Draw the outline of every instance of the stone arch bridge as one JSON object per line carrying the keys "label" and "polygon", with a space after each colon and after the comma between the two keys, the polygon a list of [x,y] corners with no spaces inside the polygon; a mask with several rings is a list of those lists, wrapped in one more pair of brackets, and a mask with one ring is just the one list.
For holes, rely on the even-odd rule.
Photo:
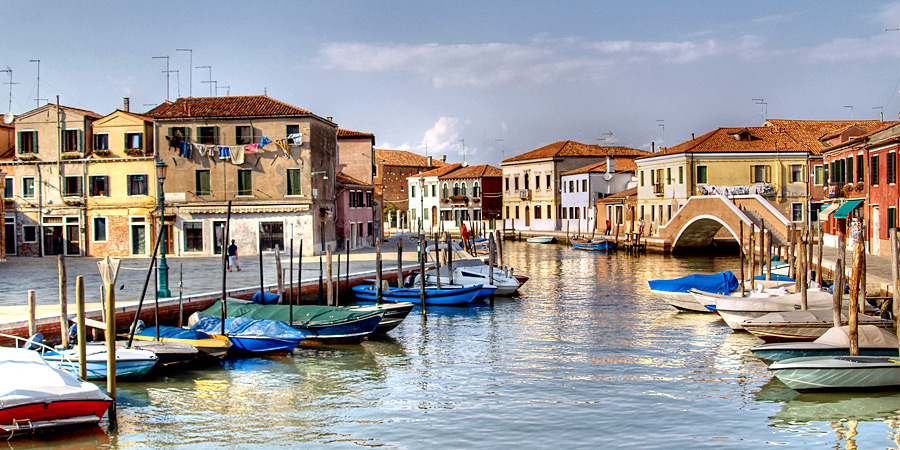
{"label": "stone arch bridge", "polygon": [[667,224],[659,228],[659,238],[669,241],[672,251],[688,248],[700,248],[710,246],[717,235],[730,234],[735,241],[739,240],[741,223],[744,228],[744,238],[748,240],[748,234],[751,229],[758,233],[760,222],[764,220],[766,228],[772,232],[774,245],[786,245],[790,221],[768,201],[759,195],[741,195],[727,198],[721,195],[708,195],[706,196],[692,196]]}

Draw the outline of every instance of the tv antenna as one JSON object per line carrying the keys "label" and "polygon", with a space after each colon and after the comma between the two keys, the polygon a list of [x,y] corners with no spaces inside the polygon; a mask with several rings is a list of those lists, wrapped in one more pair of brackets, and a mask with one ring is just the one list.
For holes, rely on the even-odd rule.
{"label": "tv antenna", "polygon": [[40,107],[41,100],[48,101],[47,99],[40,98],[40,64],[41,60],[37,59],[33,59],[28,61],[31,62],[37,63],[37,94],[35,99],[36,101],[36,107]]}
{"label": "tv antenna", "polygon": [[612,137],[613,133],[609,131],[605,133],[601,133],[602,138],[598,138],[595,140],[602,141],[604,146],[607,144],[607,140]]}
{"label": "tv antenna", "polygon": [[764,109],[763,122],[767,121],[768,115],[767,106],[767,102],[765,102],[763,98],[760,98],[756,99],[750,99],[756,103],[756,104],[763,105]]}
{"label": "tv antenna", "polygon": [[20,84],[16,82],[14,83],[12,80],[13,70],[8,66],[7,65],[5,70],[0,70],[0,72],[8,72],[9,74],[9,81],[3,83],[9,85],[9,96],[8,111],[11,112],[11,102],[12,86],[15,84]]}

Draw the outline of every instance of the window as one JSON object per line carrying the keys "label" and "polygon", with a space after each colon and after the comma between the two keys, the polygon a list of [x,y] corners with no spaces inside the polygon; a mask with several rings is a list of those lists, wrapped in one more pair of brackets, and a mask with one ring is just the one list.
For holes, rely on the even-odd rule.
{"label": "window", "polygon": [[83,196],[82,192],[83,176],[64,176],[64,196],[68,197],[79,196]]}
{"label": "window", "polygon": [[794,222],[803,222],[803,203],[791,203],[791,216],[792,216],[791,220]]}
{"label": "window", "polygon": [[10,198],[10,199],[14,197],[14,178],[10,177],[5,178],[4,194],[4,198]]}
{"label": "window", "polygon": [[27,198],[35,198],[34,181],[34,177],[22,177],[22,197]]}
{"label": "window", "polygon": [[580,219],[580,208],[576,207],[574,207],[574,218],[576,219]]}
{"label": "window", "polygon": [[854,159],[851,157],[845,159],[846,163],[845,167],[846,173],[844,181],[852,184],[854,177],[853,165]]}
{"label": "window", "polygon": [[174,138],[178,140],[190,141],[190,128],[186,127],[169,127],[167,137]]}
{"label": "window", "polygon": [[519,177],[517,176],[515,177],[514,178],[514,187],[517,192],[519,189]]}
{"label": "window", "polygon": [[253,195],[252,182],[252,171],[248,169],[242,169],[238,171],[238,191],[237,195],[249,196]]}
{"label": "window", "polygon": [[530,189],[530,178],[528,173],[524,174],[524,189]]}
{"label": "window", "polygon": [[519,205],[515,206],[515,218],[518,219],[519,219]]}
{"label": "window", "polygon": [[879,183],[879,155],[872,155],[870,158],[870,184],[873,186],[877,186]]}
{"label": "window", "polygon": [[587,192],[587,179],[583,179],[582,182],[582,192]]}
{"label": "window", "polygon": [[95,242],[105,242],[107,239],[107,221],[105,217],[93,217],[92,220],[92,240]]}
{"label": "window", "polygon": [[93,175],[89,177],[89,192],[90,196],[109,196],[109,191],[108,176],[102,175]]}
{"label": "window", "polygon": [[656,183],[656,173],[654,170],[650,170],[650,183],[651,185],[655,185]]}
{"label": "window", "polygon": [[565,207],[561,209],[562,215],[561,213],[561,218],[563,219],[567,219],[568,217],[568,208],[565,208]]}
{"label": "window", "polygon": [[541,176],[537,175],[535,177],[535,189],[538,190],[540,189],[540,177]]}
{"label": "window", "polygon": [[799,183],[803,182],[803,166],[798,164],[794,164],[796,165],[791,165],[791,183]]}
{"label": "window", "polygon": [[505,216],[508,220],[510,217],[510,208],[511,207],[507,206],[505,208]]}
{"label": "window", "polygon": [[38,138],[37,131],[23,131],[18,133],[18,151],[20,154],[29,153],[37,153],[38,149]]}
{"label": "window", "polygon": [[125,133],[125,149],[134,149],[143,150],[143,133]]}
{"label": "window", "polygon": [[[474,182],[473,187],[472,195],[475,196],[479,196],[481,195],[480,184],[479,182]],[[536,180],[538,179],[537,177]]]}
{"label": "window", "polygon": [[574,192],[575,188],[574,180],[569,180],[568,187],[568,192],[570,193]]}
{"label": "window", "polygon": [[283,222],[260,222],[260,247],[261,251],[273,251],[277,245],[280,249],[284,249],[283,228]]}
{"label": "window", "polygon": [[684,168],[683,166],[679,166],[678,169],[678,174],[679,184],[684,184]]}
{"label": "window", "polygon": [[548,174],[546,176],[546,189],[550,190],[551,188],[552,190],[551,181],[551,176],[552,175]]}
{"label": "window", "polygon": [[699,184],[703,184],[708,183],[707,170],[707,166],[697,166],[697,178],[696,182]]}
{"label": "window", "polygon": [[70,130],[64,130],[62,137],[63,137],[62,148],[63,152],[80,152],[82,147],[81,142],[81,130],[72,129]]}
{"label": "window", "polygon": [[251,126],[235,126],[235,143],[238,145],[247,145],[253,143],[253,131]]}
{"label": "window", "polygon": [[645,185],[644,180],[644,172],[642,169],[640,172],[640,186],[642,187]]}
{"label": "window", "polygon": [[[373,198],[374,194],[373,191],[367,191],[366,194],[366,205],[367,207],[371,207],[375,204],[373,202]],[[372,233],[368,234],[371,235],[371,234]]]}
{"label": "window", "polygon": [[286,135],[290,135],[292,134],[299,133],[299,125],[286,125]]}
{"label": "window", "polygon": [[410,196],[413,198],[417,197],[416,196],[416,185],[412,184],[410,186]]}
{"label": "window", "polygon": [[296,168],[287,169],[287,195],[302,195],[301,181],[302,169]]}
{"label": "window", "polygon": [[426,207],[423,211],[423,219],[426,220],[430,220],[430,210],[427,208]]}
{"label": "window", "polygon": [[215,145],[219,143],[219,138],[218,127],[214,126],[201,126],[197,128],[197,135],[198,143],[210,145],[210,144]]}
{"label": "window", "polygon": [[815,166],[814,173],[814,185],[818,185],[821,186],[826,176],[825,171],[825,166],[821,165]]}
{"label": "window", "polygon": [[859,154],[856,159],[857,161],[857,182],[864,182],[864,154]]}
{"label": "window", "polygon": [[886,155],[886,181],[888,184],[892,184],[896,183],[896,152],[891,152]]}
{"label": "window", "polygon": [[202,222],[183,222],[182,227],[184,239],[184,252],[203,252],[203,226]]}
{"label": "window", "polygon": [[768,165],[751,165],[751,183],[768,183],[770,179],[769,175],[770,173],[770,169]]}
{"label": "window", "polygon": [[[465,182],[462,182],[461,185],[461,190],[460,195],[466,196],[468,191],[467,188],[467,186]],[[527,188],[527,181],[526,182],[526,190]],[[527,176],[526,179],[527,180]]]}
{"label": "window", "polygon": [[109,137],[108,133],[103,133],[99,134],[95,134],[93,137],[93,150],[109,150]]}
{"label": "window", "polygon": [[813,222],[818,222],[819,220],[819,211],[820,213],[822,207],[822,203],[811,203],[810,212],[810,221]]}
{"label": "window", "polygon": [[888,230],[892,229],[897,228],[897,208],[893,207],[889,207],[888,210],[887,220],[887,224]]}
{"label": "window", "polygon": [[195,195],[210,195],[211,191],[210,180],[210,170],[195,170]]}
{"label": "window", "polygon": [[[511,190],[509,188],[509,177],[506,177],[505,180],[505,190],[507,191]],[[447,184],[445,182],[444,187],[444,197],[446,197],[446,188]]]}
{"label": "window", "polygon": [[537,219],[541,219],[541,207],[540,205],[536,205],[534,208],[534,218]]}
{"label": "window", "polygon": [[667,175],[666,184],[672,184],[673,182],[671,167],[666,169],[667,172],[666,173]]}
{"label": "window", "polygon": [[23,233],[23,243],[33,243],[37,242],[37,227],[33,225],[25,225],[22,227]]}
{"label": "window", "polygon": [[127,193],[129,196],[148,195],[148,178],[146,174],[137,174],[133,175],[128,175],[127,178]]}
{"label": "window", "polygon": [[[444,182],[442,188],[442,196],[443,198],[447,198],[449,197],[448,193],[449,188],[448,187],[448,183]],[[507,183],[507,191],[508,189],[509,182],[508,184],[509,179],[508,178],[506,179]]]}

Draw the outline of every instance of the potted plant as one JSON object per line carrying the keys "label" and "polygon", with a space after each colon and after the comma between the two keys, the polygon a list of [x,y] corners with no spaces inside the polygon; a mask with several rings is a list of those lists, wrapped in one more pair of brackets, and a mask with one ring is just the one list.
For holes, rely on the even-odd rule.
{"label": "potted plant", "polygon": [[66,152],[61,154],[61,159],[66,160],[78,159],[81,158],[81,154],[78,152]]}
{"label": "potted plant", "polygon": [[16,157],[20,161],[36,161],[38,158],[36,154],[21,154]]}
{"label": "potted plant", "polygon": [[856,190],[857,191],[862,192],[865,188],[864,182],[861,182],[857,183],[855,188]]}
{"label": "potted plant", "polygon": [[131,148],[129,149],[125,149],[124,152],[129,156],[133,157],[144,156],[144,152],[143,149],[137,148]]}
{"label": "potted plant", "polygon": [[111,154],[109,150],[107,149],[99,149],[93,151],[93,154],[99,157],[107,157]]}
{"label": "potted plant", "polygon": [[11,205],[14,203],[14,199],[12,198],[4,198],[4,204],[7,205]]}
{"label": "potted plant", "polygon": [[479,198],[481,197],[473,197],[472,200],[473,203],[479,203],[481,199]]}
{"label": "potted plant", "polygon": [[852,184],[848,183],[843,186],[842,191],[844,195],[844,196],[848,196],[852,191],[854,187]]}

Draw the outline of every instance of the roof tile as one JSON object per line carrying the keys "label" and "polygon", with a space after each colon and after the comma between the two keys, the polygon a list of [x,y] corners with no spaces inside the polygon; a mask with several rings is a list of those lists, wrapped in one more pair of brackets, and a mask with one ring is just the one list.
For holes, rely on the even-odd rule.
{"label": "roof tile", "polygon": [[585,157],[608,156],[639,156],[650,155],[650,153],[642,150],[627,147],[609,146],[589,145],[569,140],[557,142],[504,160],[504,163],[556,157]]}
{"label": "roof tile", "polygon": [[201,117],[243,117],[266,116],[302,116],[313,115],[310,111],[296,107],[264,95],[254,96],[200,97],[180,98],[166,108],[163,104],[146,114],[157,119],[194,118]]}
{"label": "roof tile", "polygon": [[439,160],[432,158],[432,162],[431,166],[428,165],[428,158],[418,154],[406,151],[398,150],[375,149],[375,160],[380,162],[383,161],[384,165],[418,167],[441,167],[448,164]]}

